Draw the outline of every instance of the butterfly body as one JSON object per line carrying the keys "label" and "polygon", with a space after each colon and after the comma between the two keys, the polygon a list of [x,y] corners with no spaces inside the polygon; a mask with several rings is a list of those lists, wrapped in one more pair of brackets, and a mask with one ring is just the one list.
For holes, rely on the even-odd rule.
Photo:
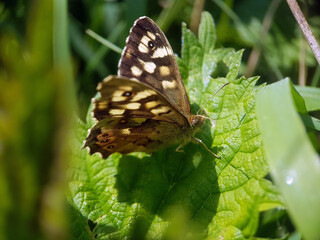
{"label": "butterfly body", "polygon": [[174,144],[185,144],[192,140],[195,133],[203,123],[205,119],[200,115],[191,115],[190,105],[172,49],[165,36],[158,26],[150,18],[142,17],[137,20],[132,27],[119,63],[118,76],[109,76],[99,83],[97,89],[102,97],[93,100],[94,109],[93,116],[97,122],[90,130],[85,142],[85,147],[89,147],[90,153],[100,152],[104,158],[115,152],[123,153],[140,152],[150,153]]}

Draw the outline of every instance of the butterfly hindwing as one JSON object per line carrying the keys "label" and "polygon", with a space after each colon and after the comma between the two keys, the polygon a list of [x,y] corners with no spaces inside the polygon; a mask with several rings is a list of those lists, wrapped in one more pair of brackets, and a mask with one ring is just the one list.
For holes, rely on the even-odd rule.
{"label": "butterfly hindwing", "polygon": [[173,144],[177,144],[183,140],[179,134],[179,127],[176,123],[161,122],[153,119],[137,118],[117,118],[106,119],[93,126],[86,140],[84,147],[89,147],[91,154],[98,152],[102,154],[103,158],[106,158],[113,153],[118,152],[124,154],[134,152],[143,152],[150,153]]}
{"label": "butterfly hindwing", "polygon": [[126,45],[119,63],[118,75],[130,78],[134,78],[151,86],[163,94],[164,94],[170,103],[183,114],[188,115],[190,114],[190,105],[174,54],[170,45],[165,36],[158,26],[149,17],[141,17],[134,24],[130,31],[129,37],[127,38]]}

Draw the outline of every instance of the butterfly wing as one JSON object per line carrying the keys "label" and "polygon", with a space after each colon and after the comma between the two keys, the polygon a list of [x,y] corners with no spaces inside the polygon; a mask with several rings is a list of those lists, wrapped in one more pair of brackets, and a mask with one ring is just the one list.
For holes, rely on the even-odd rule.
{"label": "butterfly wing", "polygon": [[[183,139],[178,138],[179,134],[178,127],[177,125],[150,119],[142,119],[138,118],[128,119],[117,119],[113,118],[96,124],[91,130],[85,142],[84,147],[89,147],[89,153],[93,154],[97,152],[101,153],[103,158],[106,158],[110,155],[116,152],[124,154],[135,152],[142,152],[151,153],[171,145],[180,143]],[[140,124],[142,120],[144,124]]]}
{"label": "butterfly wing", "polygon": [[169,103],[161,93],[145,84],[133,79],[128,79],[123,77],[109,76],[100,83],[97,88],[101,95],[100,99],[94,99],[94,106],[93,115],[97,122],[91,129],[85,141],[84,147],[89,147],[91,153],[100,152],[104,158],[115,152],[125,153],[136,152],[152,152],[164,147],[181,142],[185,133],[187,133],[186,126],[188,126],[188,120]]}
{"label": "butterfly wing", "polygon": [[126,46],[122,54],[119,64],[119,68],[118,75],[130,78],[134,78],[151,86],[163,94],[170,103],[184,115],[190,115],[190,105],[174,54],[170,45],[164,34],[158,26],[149,17],[140,17],[131,28],[129,36],[126,41]]}

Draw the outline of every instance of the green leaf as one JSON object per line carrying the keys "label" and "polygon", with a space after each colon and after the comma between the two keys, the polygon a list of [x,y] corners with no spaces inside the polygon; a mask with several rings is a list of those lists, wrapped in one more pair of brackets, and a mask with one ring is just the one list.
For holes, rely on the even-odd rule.
{"label": "green leaf", "polygon": [[[69,210],[70,224],[71,231],[73,234],[73,239],[82,240],[87,240],[94,239],[94,235],[88,223],[88,219],[80,213],[79,209],[78,209],[71,205],[69,207],[70,212]],[[70,199],[70,202],[72,202],[72,199]]]}
{"label": "green leaf", "polygon": [[193,93],[192,96],[189,95],[190,102],[199,102],[201,97],[203,84],[198,80],[202,79],[202,64],[204,56],[204,52],[201,45],[194,34],[188,29],[187,30],[186,24],[182,24],[182,48],[181,52],[182,58],[182,65],[183,79],[187,89],[192,89]]}
{"label": "green leaf", "polygon": [[[228,84],[224,93],[218,93],[216,98],[223,97],[215,103],[214,99],[212,105],[207,108],[207,112],[213,111],[210,116],[217,119],[214,132],[215,136],[213,146],[217,149],[222,149],[218,153],[222,158],[216,160],[216,172],[219,190],[219,202],[216,214],[212,221],[209,233],[212,237],[222,236],[227,239],[233,239],[238,234],[243,233],[239,236],[253,236],[257,227],[259,210],[264,210],[279,206],[280,201],[277,196],[278,192],[272,185],[262,178],[268,173],[268,168],[264,158],[264,154],[255,116],[255,96],[258,90],[254,88],[257,78],[246,79],[242,77]],[[212,81],[207,89],[216,89],[228,80],[226,79],[219,79]],[[236,62],[241,52],[233,53],[233,60],[228,54],[227,60],[234,63]],[[230,73],[239,67],[237,64],[230,64],[235,69],[230,69]],[[204,94],[204,99],[211,94]],[[232,222],[236,222],[236,224],[229,224]]]}
{"label": "green leaf", "polygon": [[236,52],[233,51],[228,54],[224,59],[225,64],[227,65],[229,69],[229,73],[227,74],[227,78],[230,82],[231,81],[235,80],[238,74],[240,68],[241,60],[243,52],[243,50]]}
{"label": "green leaf", "polygon": [[215,46],[216,38],[216,33],[214,25],[214,21],[211,15],[207,12],[204,12],[202,13],[201,22],[199,26],[199,33],[198,35],[200,44],[201,44],[203,49],[205,53],[211,53]]}
{"label": "green leaf", "polygon": [[313,117],[311,117],[308,115],[301,115],[301,117],[305,125],[310,128],[320,131],[320,120]]}
{"label": "green leaf", "polygon": [[300,93],[303,98],[305,102],[306,107],[308,111],[319,111],[320,109],[320,89],[315,87],[305,87],[295,86],[296,90]]}
{"label": "green leaf", "polygon": [[[231,49],[214,49],[216,40],[214,21],[209,13],[203,12],[199,29],[199,41],[196,37],[189,29],[187,29],[185,24],[182,25],[182,48],[181,52],[182,58],[178,60],[182,77],[187,87],[185,88],[193,90],[193,94],[189,97],[191,102],[199,102],[204,87],[205,89],[210,81],[210,77],[217,67],[217,65],[228,53],[234,51]],[[202,82],[198,80],[202,78]]]}
{"label": "green leaf", "polygon": [[[241,239],[253,237],[258,226],[259,212],[282,205],[277,189],[268,181],[263,179],[269,171],[265,161],[263,149],[255,115],[255,95],[260,88],[253,88],[258,78],[237,78],[242,52],[229,49],[214,49],[214,41],[208,37],[202,37],[202,43],[183,25],[183,39],[182,58],[178,60],[193,109],[197,110],[212,94],[226,82],[231,83],[216,94],[212,100],[204,107],[207,117],[216,119],[215,127],[208,121],[197,136],[221,158],[216,158],[202,146],[191,143],[183,148],[186,153],[178,153],[175,146],[154,153],[150,156],[143,153],[134,153],[126,155],[114,154],[104,161],[99,155],[89,156],[86,150],[79,150],[86,136],[88,128],[92,126],[91,121],[87,124],[76,120],[75,143],[73,149],[74,155],[69,172],[70,186],[70,196],[73,205],[81,214],[95,223],[94,233],[98,238],[113,239],[129,238],[134,239],[176,239],[176,237],[194,239]],[[209,73],[218,70],[217,65],[225,63],[228,70],[227,76],[213,79]],[[213,21],[205,12],[202,19],[204,26],[200,32],[209,30],[208,35],[212,34]],[[212,49],[211,53],[205,53],[204,47]],[[210,80],[205,83],[204,78]],[[207,35],[203,32],[198,34]]]}
{"label": "green leaf", "polygon": [[320,209],[320,192],[317,191],[320,178],[319,156],[314,150],[311,144],[299,114],[306,114],[306,109],[303,98],[296,92],[288,78],[266,87],[257,95],[257,115],[262,138],[264,143],[267,158],[271,169],[271,173],[273,178],[279,187],[284,197],[289,212],[298,230],[301,232],[305,239],[317,239],[319,235]]}

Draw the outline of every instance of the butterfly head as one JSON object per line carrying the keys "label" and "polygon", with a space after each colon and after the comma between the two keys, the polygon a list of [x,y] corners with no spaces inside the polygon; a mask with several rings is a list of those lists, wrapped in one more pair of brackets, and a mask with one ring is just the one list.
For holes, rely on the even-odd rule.
{"label": "butterfly head", "polygon": [[191,115],[189,121],[193,129],[196,129],[201,127],[206,119],[207,118],[203,115]]}

